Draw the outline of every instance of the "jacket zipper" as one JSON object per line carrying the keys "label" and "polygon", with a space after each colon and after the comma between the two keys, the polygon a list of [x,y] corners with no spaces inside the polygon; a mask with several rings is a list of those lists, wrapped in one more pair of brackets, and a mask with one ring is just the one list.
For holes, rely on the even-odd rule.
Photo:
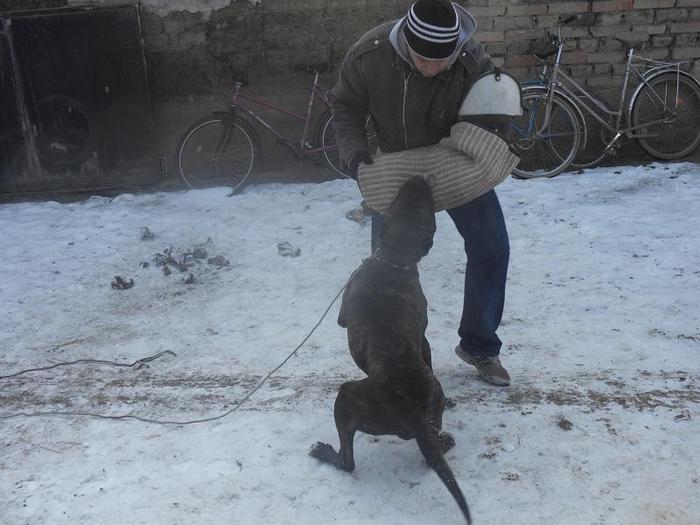
{"label": "jacket zipper", "polygon": [[406,120],[406,110],[407,92],[409,80],[411,76],[411,73],[404,73],[403,96],[403,111],[402,118],[404,133],[405,149],[408,150],[408,138]]}

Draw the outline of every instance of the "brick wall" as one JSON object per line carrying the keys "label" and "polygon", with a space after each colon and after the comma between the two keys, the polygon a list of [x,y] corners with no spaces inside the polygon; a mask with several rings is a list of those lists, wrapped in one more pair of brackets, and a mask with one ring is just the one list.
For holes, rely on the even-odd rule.
{"label": "brick wall", "polygon": [[537,62],[528,52],[543,39],[543,30],[556,24],[559,16],[578,14],[579,19],[562,30],[563,36],[568,39],[564,58],[570,72],[591,87],[617,86],[625,66],[625,51],[623,44],[613,37],[629,40],[647,41],[649,47],[640,53],[648,58],[691,61],[688,68],[700,74],[700,38],[700,0],[585,0],[556,2],[528,1],[481,0],[464,3],[476,17],[479,23],[479,30],[477,34],[497,63],[520,78],[532,78],[537,70]]}
{"label": "brick wall", "polygon": [[[148,1],[144,2],[144,27],[147,52],[153,73],[154,94],[157,99],[208,91],[208,82],[202,78],[222,78],[222,62],[230,62],[235,74],[260,82],[299,81],[292,69],[293,63],[301,60],[338,62],[349,45],[368,29],[381,22],[402,16],[412,0],[370,0],[360,1],[334,0],[266,0],[254,3],[238,0],[224,8],[205,13],[177,11],[164,15],[148,9]],[[534,76],[537,63],[529,53],[533,46],[544,39],[544,29],[554,26],[561,15],[580,14],[580,19],[563,30],[569,40],[565,57],[571,72],[591,86],[609,86],[624,69],[625,51],[621,43],[612,37],[647,40],[650,46],[642,55],[658,59],[689,60],[691,70],[700,73],[700,0],[589,0],[567,1],[519,0],[471,0],[460,2],[476,16],[479,27],[476,37],[482,41],[496,62],[520,79]]]}

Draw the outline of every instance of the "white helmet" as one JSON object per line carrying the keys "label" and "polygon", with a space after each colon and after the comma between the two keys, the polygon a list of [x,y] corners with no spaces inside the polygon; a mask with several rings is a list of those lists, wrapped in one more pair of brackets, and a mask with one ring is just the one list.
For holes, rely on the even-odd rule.
{"label": "white helmet", "polygon": [[466,96],[459,111],[459,117],[483,115],[496,116],[522,116],[522,109],[521,92],[519,84],[512,76],[497,69],[493,72],[484,74],[475,81]]}

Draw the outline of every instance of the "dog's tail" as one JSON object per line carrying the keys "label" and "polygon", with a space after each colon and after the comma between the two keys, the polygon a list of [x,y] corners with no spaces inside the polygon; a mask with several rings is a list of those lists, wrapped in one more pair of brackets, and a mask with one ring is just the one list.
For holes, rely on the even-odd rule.
{"label": "dog's tail", "polygon": [[458,484],[453,474],[442,453],[436,432],[432,431],[427,423],[422,423],[416,433],[416,440],[421,451],[427,463],[437,474],[446,486],[456,501],[464,516],[467,523],[471,525],[471,518],[468,505]]}

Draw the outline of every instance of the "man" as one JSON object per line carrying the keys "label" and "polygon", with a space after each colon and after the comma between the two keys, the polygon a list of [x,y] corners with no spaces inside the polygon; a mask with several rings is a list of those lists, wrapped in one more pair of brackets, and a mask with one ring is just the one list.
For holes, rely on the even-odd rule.
{"label": "man", "polygon": [[[465,9],[446,0],[417,0],[402,19],[381,25],[370,31],[351,47],[344,60],[333,94],[334,129],[341,157],[355,178],[359,164],[371,164],[364,126],[367,114],[371,116],[382,152],[389,153],[435,144],[448,135],[451,127],[456,121],[461,103],[473,82],[482,74],[492,70],[494,66],[481,44],[471,38],[476,28],[476,21]],[[459,331],[460,342],[455,351],[462,360],[474,366],[485,381],[498,386],[507,386],[511,379],[499,359],[501,342],[496,333],[502,314],[509,254],[508,236],[501,208],[496,193],[492,190],[469,203],[447,210],[463,239],[468,260],[465,278],[464,306]],[[383,218],[375,213],[372,223],[372,247],[374,251]]]}

